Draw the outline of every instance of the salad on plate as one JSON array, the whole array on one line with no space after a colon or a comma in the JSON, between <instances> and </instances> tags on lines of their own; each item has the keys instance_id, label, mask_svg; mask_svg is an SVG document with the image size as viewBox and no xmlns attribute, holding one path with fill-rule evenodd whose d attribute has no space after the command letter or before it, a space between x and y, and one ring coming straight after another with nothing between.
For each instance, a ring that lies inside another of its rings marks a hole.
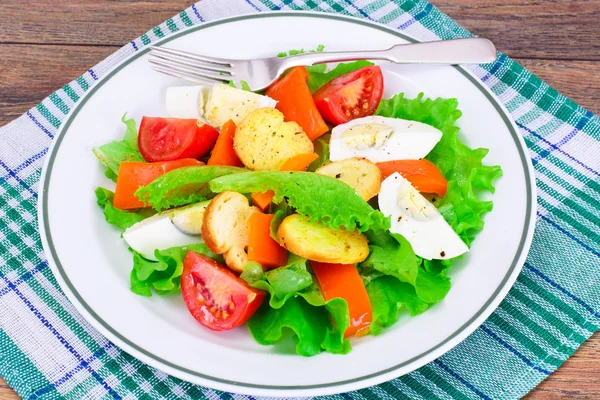
<instances>
[{"instance_id":1,"label":"salad on plate","mask_svg":"<svg viewBox=\"0 0 600 400\"><path fill-rule=\"evenodd\" d=\"M501 167L482 164L487 149L471 149L461 141L456 121L462 116L456 99L406 98L402 92L382 100L385 83L381 68L366 60L340 64L328 71L326 64L290 69L264 92L251 92L245 83L171 87L165 93L167 116L144 116L139 124L123 115L124 138L94 148L94 153L106 169L105 176L116 183L114 191L99 186L95 195L107 221L119 229L132 254L131 289L137 296L180 295L192 316L203 326L214 331L230 330L245 324L256 341L265 346L293 338L298 355L311 356L324 351L343 354L351 350L350 337L379 334L405 314L416 316L444 298L450 289L449 268L468 251L477 233L483 229L483 215L492 209L492 203L481 199L482 191L494 192L493 181L501 175Z\"/></svg>"}]
</instances>

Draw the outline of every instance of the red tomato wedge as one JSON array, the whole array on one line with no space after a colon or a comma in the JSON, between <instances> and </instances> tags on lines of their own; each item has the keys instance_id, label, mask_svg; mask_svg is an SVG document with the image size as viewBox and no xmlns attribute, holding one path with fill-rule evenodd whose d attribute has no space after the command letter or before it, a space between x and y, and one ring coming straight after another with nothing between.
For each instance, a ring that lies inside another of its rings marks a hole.
<instances>
[{"instance_id":1,"label":"red tomato wedge","mask_svg":"<svg viewBox=\"0 0 600 400\"><path fill-rule=\"evenodd\" d=\"M255 212L250 217L248 223L248 258L259 263L264 267L271 268L279 267L287 264L287 250L274 240L270 235L270 226L274 215Z\"/></svg>"},{"instance_id":2,"label":"red tomato wedge","mask_svg":"<svg viewBox=\"0 0 600 400\"><path fill-rule=\"evenodd\" d=\"M345 123L353 119L373 115L379 105L384 89L384 81L380 66L370 66L361 68L357 70L343 75L330 81L314 93L313 97L316 105L320 113L324 119L333 124L337 125Z\"/></svg>"},{"instance_id":3,"label":"red tomato wedge","mask_svg":"<svg viewBox=\"0 0 600 400\"><path fill-rule=\"evenodd\" d=\"M448 182L439 169L431 162L425 159L419 160L401 160L378 163L377 164L382 174L382 180L395 172L399 173L413 185L419 191L425 193L435 193L444 198L447 191Z\"/></svg>"},{"instance_id":4,"label":"red tomato wedge","mask_svg":"<svg viewBox=\"0 0 600 400\"><path fill-rule=\"evenodd\" d=\"M243 167L243 164L235 152L233 146L233 142L236 129L235 123L231 120L228 120L223 126L207 163L209 165L226 165L230 166Z\"/></svg>"},{"instance_id":5,"label":"red tomato wedge","mask_svg":"<svg viewBox=\"0 0 600 400\"><path fill-rule=\"evenodd\" d=\"M266 95L278 101L276 108L283 113L286 121L294 121L299 124L310 139L313 140L327 132L329 129L316 107L312 96L306 82L307 74L305 67L295 67L284 77L270 86L266 91Z\"/></svg>"},{"instance_id":6,"label":"red tomato wedge","mask_svg":"<svg viewBox=\"0 0 600 400\"><path fill-rule=\"evenodd\" d=\"M350 319L350 324L345 333L345 337L349 337L354 335L359 336L367 334L372 320L372 310L369 298L365 287L355 265L351 264L332 264L310 261L311 265L318 281L325 298L328 301L334 298L342 298L347 301L349 309Z\"/></svg>"},{"instance_id":7,"label":"red tomato wedge","mask_svg":"<svg viewBox=\"0 0 600 400\"><path fill-rule=\"evenodd\" d=\"M158 118L160 117L143 117L141 123L138 135L138 146L141 154L145 160L150 162L165 161L187 158L199 158L205 155L211 150L219 135L218 131L215 128L196 119Z\"/></svg>"},{"instance_id":8,"label":"red tomato wedge","mask_svg":"<svg viewBox=\"0 0 600 400\"><path fill-rule=\"evenodd\" d=\"M261 304L265 295L262 291L249 287L242 279L238 277L227 267L218 263L210 258L189 250L184 260L183 272L181 278L181 288L184 301L192 316L202 325L212 330L221 331L232 329L239 326L248 320L256 311Z\"/></svg>"},{"instance_id":9,"label":"red tomato wedge","mask_svg":"<svg viewBox=\"0 0 600 400\"><path fill-rule=\"evenodd\" d=\"M178 160L152 163L138 162L121 162L119 170L113 204L116 208L123 209L133 209L145 207L145 203L139 200L134 194L139 187L146 185L158 177L174 169L189 166L203 165L204 163L192 158Z\"/></svg>"},{"instance_id":10,"label":"red tomato wedge","mask_svg":"<svg viewBox=\"0 0 600 400\"><path fill-rule=\"evenodd\" d=\"M308 154L300 154L293 157L286 161L281 168L281 171L303 171L307 169L312 162L318 158L318 154L314 153ZM270 204L274 196L274 192L271 190L264 192L251 193L251 198L254 205L263 211L265 211Z\"/></svg>"}]
</instances>

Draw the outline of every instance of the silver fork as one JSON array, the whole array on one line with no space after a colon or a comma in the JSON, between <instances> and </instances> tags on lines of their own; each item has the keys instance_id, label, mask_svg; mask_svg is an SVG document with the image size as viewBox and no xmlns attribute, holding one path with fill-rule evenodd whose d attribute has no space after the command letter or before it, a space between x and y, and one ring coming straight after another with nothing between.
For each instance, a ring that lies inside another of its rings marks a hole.
<instances>
[{"instance_id":1,"label":"silver fork","mask_svg":"<svg viewBox=\"0 0 600 400\"><path fill-rule=\"evenodd\" d=\"M461 39L396 45L384 50L322 52L306 53L283 58L273 57L259 59L241 60L206 56L169 48L152 46L149 60L156 71L197 83L235 82L246 81L252 90L260 90L270 86L286 69L297 66L308 66L321 63L347 61L363 59L374 60L387 60L395 63L410 64L478 64L494 62L497 58L496 48L491 41L481 38Z\"/></svg>"}]
</instances>

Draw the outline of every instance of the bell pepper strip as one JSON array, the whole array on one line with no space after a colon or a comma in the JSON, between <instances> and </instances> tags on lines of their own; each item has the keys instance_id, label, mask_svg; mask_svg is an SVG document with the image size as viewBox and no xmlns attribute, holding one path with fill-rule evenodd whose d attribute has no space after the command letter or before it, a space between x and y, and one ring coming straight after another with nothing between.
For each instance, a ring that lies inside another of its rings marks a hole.
<instances>
[{"instance_id":1,"label":"bell pepper strip","mask_svg":"<svg viewBox=\"0 0 600 400\"><path fill-rule=\"evenodd\" d=\"M332 264L310 261L311 265L316 276L324 296L327 301L336 298L343 298L348 304L350 316L350 324L345 333L345 337L355 336L361 336L368 333L370 325L372 321L372 310L369 298L366 289L355 265L351 264Z\"/></svg>"},{"instance_id":2,"label":"bell pepper strip","mask_svg":"<svg viewBox=\"0 0 600 400\"><path fill-rule=\"evenodd\" d=\"M382 179L386 178L395 172L399 173L413 185L419 191L425 193L433 193L437 194L441 197L445 196L447 190L448 182L439 169L431 162L425 159L419 160L400 160L378 163L377 164L382 174Z\"/></svg>"},{"instance_id":3,"label":"bell pepper strip","mask_svg":"<svg viewBox=\"0 0 600 400\"><path fill-rule=\"evenodd\" d=\"M270 235L270 226L274 215L255 212L250 217L248 223L248 256L249 260L257 262L266 268L276 268L287 264L287 250L276 242Z\"/></svg>"},{"instance_id":4,"label":"bell pepper strip","mask_svg":"<svg viewBox=\"0 0 600 400\"><path fill-rule=\"evenodd\" d=\"M271 203L275 193L271 190L267 190L266 192L259 192L251 194L251 198L253 205L257 207L262 211L265 212Z\"/></svg>"},{"instance_id":5,"label":"bell pepper strip","mask_svg":"<svg viewBox=\"0 0 600 400\"><path fill-rule=\"evenodd\" d=\"M311 140L314 140L328 131L329 129L319 112L316 106L311 93L306 82L308 74L304 67L295 67L289 73L269 87L266 92L266 96L270 97L277 101L276 108L283 113L286 121L293 121L299 124Z\"/></svg>"},{"instance_id":6,"label":"bell pepper strip","mask_svg":"<svg viewBox=\"0 0 600 400\"><path fill-rule=\"evenodd\" d=\"M317 153L311 153L309 154L300 154L290 158L283 164L280 170L283 171L304 171L308 168L311 163L319 157Z\"/></svg>"},{"instance_id":7,"label":"bell pepper strip","mask_svg":"<svg viewBox=\"0 0 600 400\"><path fill-rule=\"evenodd\" d=\"M235 124L231 119L223 125L209 159L206 165L226 165L239 167L243 167L243 164L235 152L233 146L233 141L236 129Z\"/></svg>"},{"instance_id":8,"label":"bell pepper strip","mask_svg":"<svg viewBox=\"0 0 600 400\"><path fill-rule=\"evenodd\" d=\"M293 157L286 161L281 168L281 171L303 171L307 169L311 163L319 157L317 153L311 153L309 154L300 154ZM270 204L274 196L274 192L270 190L266 191L267 192L252 193L251 198L254 205L263 211L265 211Z\"/></svg>"},{"instance_id":9,"label":"bell pepper strip","mask_svg":"<svg viewBox=\"0 0 600 400\"><path fill-rule=\"evenodd\" d=\"M138 199L134 194L139 187L147 185L155 179L164 174L172 170L183 167L192 166L203 165L204 163L195 159L189 158L177 160L151 163L141 162L121 162L119 170L113 204L116 208L124 210L141 208L147 206L144 202Z\"/></svg>"}]
</instances>

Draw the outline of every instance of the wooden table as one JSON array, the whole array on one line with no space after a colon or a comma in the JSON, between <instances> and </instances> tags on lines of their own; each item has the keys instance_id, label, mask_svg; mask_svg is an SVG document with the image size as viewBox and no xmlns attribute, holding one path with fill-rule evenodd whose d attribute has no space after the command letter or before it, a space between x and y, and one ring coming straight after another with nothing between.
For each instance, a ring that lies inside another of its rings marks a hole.
<instances>
[{"instance_id":1,"label":"wooden table","mask_svg":"<svg viewBox=\"0 0 600 400\"><path fill-rule=\"evenodd\" d=\"M190 0L53 0L0 0L0 126L4 125L38 103L53 91L74 79L124 44L192 4ZM557 89L594 113L600 113L600 0L431 0L434 4L472 32L492 40L500 50L517 60ZM572 357L528 396L529 399L600 398L600 335L595 335ZM17 395L0 378L0 400L18 399Z\"/></svg>"}]
</instances>

